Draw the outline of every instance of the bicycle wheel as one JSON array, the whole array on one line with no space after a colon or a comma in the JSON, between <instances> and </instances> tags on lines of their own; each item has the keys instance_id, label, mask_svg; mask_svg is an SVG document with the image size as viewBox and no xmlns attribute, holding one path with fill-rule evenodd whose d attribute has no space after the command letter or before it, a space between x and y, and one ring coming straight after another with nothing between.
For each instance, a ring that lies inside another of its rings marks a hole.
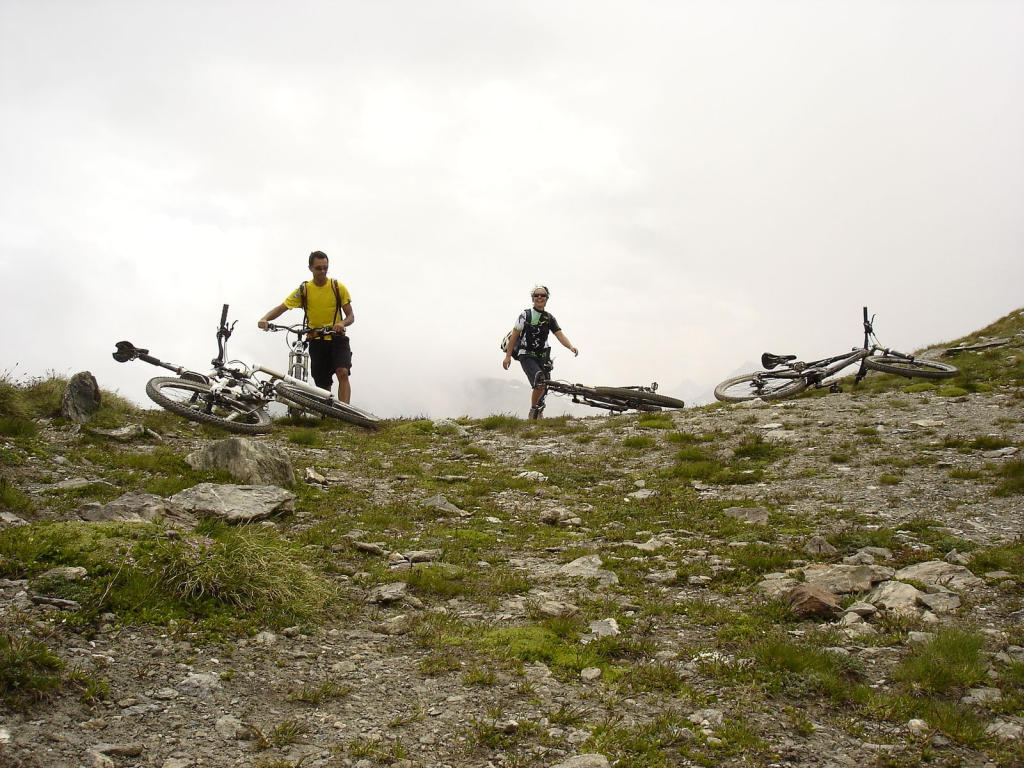
<instances>
[{"instance_id":1,"label":"bicycle wheel","mask_svg":"<svg viewBox=\"0 0 1024 768\"><path fill-rule=\"evenodd\" d=\"M781 399L797 395L808 387L807 383L803 378L783 377L773 375L767 372L754 372L727 379L716 386L714 393L717 400L729 402L741 402L755 399L770 400Z\"/></svg>"},{"instance_id":2,"label":"bicycle wheel","mask_svg":"<svg viewBox=\"0 0 1024 768\"><path fill-rule=\"evenodd\" d=\"M306 410L318 413L322 415L370 428L379 426L380 418L369 412L339 401L332 397L328 401L296 387L285 384L279 384L275 390L281 399L299 406Z\"/></svg>"},{"instance_id":3,"label":"bicycle wheel","mask_svg":"<svg viewBox=\"0 0 1024 768\"><path fill-rule=\"evenodd\" d=\"M682 400L651 392L627 388L597 386L592 389L598 396L606 396L623 400L630 403L629 407L641 410L648 410L639 406L646 406L656 408L667 408L674 409L683 408L685 404Z\"/></svg>"},{"instance_id":4,"label":"bicycle wheel","mask_svg":"<svg viewBox=\"0 0 1024 768\"><path fill-rule=\"evenodd\" d=\"M908 377L919 377L936 379L949 378L957 375L959 371L956 367L950 364L932 360L910 359L893 356L867 357L864 362L866 367L878 371Z\"/></svg>"},{"instance_id":5,"label":"bicycle wheel","mask_svg":"<svg viewBox=\"0 0 1024 768\"><path fill-rule=\"evenodd\" d=\"M255 434L269 431L271 424L270 416L263 407L233 399L227 395L214 393L207 383L191 379L172 377L155 377L146 384L147 395L160 406L178 415L197 422L213 425L238 433Z\"/></svg>"}]
</instances>

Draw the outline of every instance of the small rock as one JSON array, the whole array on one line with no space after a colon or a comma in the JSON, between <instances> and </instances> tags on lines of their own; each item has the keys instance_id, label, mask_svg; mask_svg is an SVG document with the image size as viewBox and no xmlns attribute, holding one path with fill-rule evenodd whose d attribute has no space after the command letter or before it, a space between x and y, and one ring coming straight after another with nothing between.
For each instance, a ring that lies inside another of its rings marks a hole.
<instances>
[{"instance_id":1,"label":"small rock","mask_svg":"<svg viewBox=\"0 0 1024 768\"><path fill-rule=\"evenodd\" d=\"M925 720L915 718L908 721L907 726L908 732L919 738L926 736L931 730L931 728Z\"/></svg>"},{"instance_id":2,"label":"small rock","mask_svg":"<svg viewBox=\"0 0 1024 768\"><path fill-rule=\"evenodd\" d=\"M841 611L838 597L826 590L811 584L798 584L785 594L785 598L791 609L800 616L809 616L832 617Z\"/></svg>"},{"instance_id":3,"label":"small rock","mask_svg":"<svg viewBox=\"0 0 1024 768\"><path fill-rule=\"evenodd\" d=\"M752 507L741 506L737 507L730 507L723 510L725 514L743 522L753 524L764 525L768 523L769 517L769 510L764 507Z\"/></svg>"},{"instance_id":4,"label":"small rock","mask_svg":"<svg viewBox=\"0 0 1024 768\"><path fill-rule=\"evenodd\" d=\"M835 554L838 550L821 535L815 535L806 542L804 546L804 551L809 554L814 555L828 555Z\"/></svg>"},{"instance_id":5,"label":"small rock","mask_svg":"<svg viewBox=\"0 0 1024 768\"><path fill-rule=\"evenodd\" d=\"M610 764L607 758L601 754L588 753L571 757L566 760L551 766L551 768L610 768Z\"/></svg>"}]
</instances>

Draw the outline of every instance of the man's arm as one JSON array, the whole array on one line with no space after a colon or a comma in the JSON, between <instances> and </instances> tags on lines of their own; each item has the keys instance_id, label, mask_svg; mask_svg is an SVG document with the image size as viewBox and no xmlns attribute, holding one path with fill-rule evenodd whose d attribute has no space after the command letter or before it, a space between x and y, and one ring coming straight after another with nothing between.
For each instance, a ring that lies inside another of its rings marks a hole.
<instances>
[{"instance_id":1,"label":"man's arm","mask_svg":"<svg viewBox=\"0 0 1024 768\"><path fill-rule=\"evenodd\" d=\"M519 329L513 329L506 347L506 355L502 363L503 368L507 370L510 366L512 358L512 352L515 348L521 332Z\"/></svg>"},{"instance_id":2,"label":"man's arm","mask_svg":"<svg viewBox=\"0 0 1024 768\"><path fill-rule=\"evenodd\" d=\"M563 331L560 330L555 332L555 336L562 345L573 352L574 356L578 356L578 349L574 346L572 344Z\"/></svg>"},{"instance_id":3,"label":"man's arm","mask_svg":"<svg viewBox=\"0 0 1024 768\"><path fill-rule=\"evenodd\" d=\"M269 322L275 319L289 309L284 304L280 304L267 312L257 323L258 327L262 329L266 329Z\"/></svg>"},{"instance_id":4,"label":"man's arm","mask_svg":"<svg viewBox=\"0 0 1024 768\"><path fill-rule=\"evenodd\" d=\"M344 316L342 320L334 325L333 330L339 333L345 333L345 328L355 322L354 310L352 308L351 302L345 304L341 307Z\"/></svg>"}]
</instances>

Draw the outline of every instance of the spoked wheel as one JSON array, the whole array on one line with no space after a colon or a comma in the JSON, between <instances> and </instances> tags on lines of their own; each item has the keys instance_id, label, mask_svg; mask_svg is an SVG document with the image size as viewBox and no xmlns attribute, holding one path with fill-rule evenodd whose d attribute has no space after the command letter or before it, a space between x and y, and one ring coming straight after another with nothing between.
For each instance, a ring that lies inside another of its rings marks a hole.
<instances>
[{"instance_id":1,"label":"spoked wheel","mask_svg":"<svg viewBox=\"0 0 1024 768\"><path fill-rule=\"evenodd\" d=\"M865 367L878 371L908 377L918 377L936 379L949 378L957 375L960 371L954 366L947 363L931 360L913 359L891 356L882 356L878 357L869 357L864 360Z\"/></svg>"},{"instance_id":2,"label":"spoked wheel","mask_svg":"<svg viewBox=\"0 0 1024 768\"><path fill-rule=\"evenodd\" d=\"M197 422L213 425L238 433L255 434L266 432L271 428L270 416L263 407L240 401L222 393L214 393L207 383L193 379L173 377L155 377L146 384L147 395L160 406L178 415Z\"/></svg>"},{"instance_id":3,"label":"spoked wheel","mask_svg":"<svg viewBox=\"0 0 1024 768\"><path fill-rule=\"evenodd\" d=\"M763 400L775 400L794 396L805 390L808 385L803 378L782 377L766 372L754 372L731 378L720 383L715 389L714 395L719 401L734 402L742 402L759 398Z\"/></svg>"},{"instance_id":4,"label":"spoked wheel","mask_svg":"<svg viewBox=\"0 0 1024 768\"><path fill-rule=\"evenodd\" d=\"M639 410L658 410L662 408L676 409L683 408L685 404L682 400L651 392L636 389L615 387L603 387L599 386L593 388L596 395L611 397L624 401L631 408Z\"/></svg>"},{"instance_id":5,"label":"spoked wheel","mask_svg":"<svg viewBox=\"0 0 1024 768\"><path fill-rule=\"evenodd\" d=\"M306 410L361 426L372 428L379 426L380 418L369 412L339 401L332 397L328 400L320 398L305 391L289 385L281 384L275 389L281 398Z\"/></svg>"}]
</instances>

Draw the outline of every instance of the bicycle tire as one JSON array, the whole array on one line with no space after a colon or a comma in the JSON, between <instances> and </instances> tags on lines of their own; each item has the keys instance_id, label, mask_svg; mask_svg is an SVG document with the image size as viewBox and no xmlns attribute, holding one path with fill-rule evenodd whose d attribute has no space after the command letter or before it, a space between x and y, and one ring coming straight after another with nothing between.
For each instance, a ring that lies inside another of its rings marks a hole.
<instances>
[{"instance_id":1,"label":"bicycle tire","mask_svg":"<svg viewBox=\"0 0 1024 768\"><path fill-rule=\"evenodd\" d=\"M775 376L766 372L760 371L745 374L727 379L716 386L714 392L716 399L726 402L742 402L756 399L775 400L794 396L804 391L809 384L802 378L796 378ZM760 387L756 382L762 382Z\"/></svg>"},{"instance_id":2,"label":"bicycle tire","mask_svg":"<svg viewBox=\"0 0 1024 768\"><path fill-rule=\"evenodd\" d=\"M886 373L907 377L916 377L936 379L950 378L956 376L959 372L958 368L950 364L938 361L917 359L912 360L893 356L881 356L865 358L865 366L870 369Z\"/></svg>"},{"instance_id":3,"label":"bicycle tire","mask_svg":"<svg viewBox=\"0 0 1024 768\"><path fill-rule=\"evenodd\" d=\"M331 398L330 402L326 402L318 397L296 387L285 384L278 384L276 391L282 400L295 404L308 411L315 412L319 414L365 427L374 428L380 425L380 418L369 412Z\"/></svg>"},{"instance_id":4,"label":"bicycle tire","mask_svg":"<svg viewBox=\"0 0 1024 768\"><path fill-rule=\"evenodd\" d=\"M214 395L208 383L185 377L156 377L146 383L146 393L155 402L166 410L193 421L220 427L229 431L245 434L261 434L271 429L271 418L264 408L255 408L222 395Z\"/></svg>"},{"instance_id":5,"label":"bicycle tire","mask_svg":"<svg viewBox=\"0 0 1024 768\"><path fill-rule=\"evenodd\" d=\"M627 388L597 386L593 388L596 394L623 400L630 403L634 402L644 405L659 408L677 409L686 406L682 400L651 392Z\"/></svg>"}]
</instances>

